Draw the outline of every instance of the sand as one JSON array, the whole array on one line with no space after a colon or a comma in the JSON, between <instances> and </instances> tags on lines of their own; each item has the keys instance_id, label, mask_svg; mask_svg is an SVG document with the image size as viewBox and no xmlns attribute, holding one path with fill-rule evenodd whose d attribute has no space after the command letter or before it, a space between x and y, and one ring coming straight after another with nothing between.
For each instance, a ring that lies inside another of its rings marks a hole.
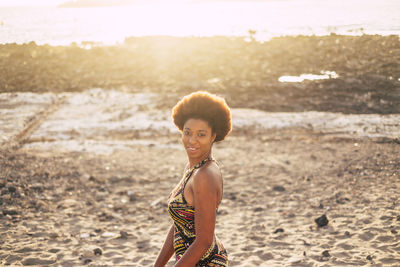
<instances>
[{"instance_id":1,"label":"sand","mask_svg":"<svg viewBox=\"0 0 400 267\"><path fill-rule=\"evenodd\" d=\"M167 196L181 176L186 159L179 137L170 120L163 96L155 94L139 94L95 89L78 93L46 94L26 93L1 94L0 101L1 108L0 199L1 208L0 219L0 265L25 266L29 265L56 266L152 266L171 222L166 207ZM398 115L324 113L316 112L271 113L252 109L233 109L235 129L226 140L214 146L214 157L220 162L224 180L224 197L218 212L216 233L228 250L231 266L399 266L400 258L400 158ZM327 225L319 227L314 220L324 215L329 219ZM168 266L174 265L172 258Z\"/></svg>"}]
</instances>

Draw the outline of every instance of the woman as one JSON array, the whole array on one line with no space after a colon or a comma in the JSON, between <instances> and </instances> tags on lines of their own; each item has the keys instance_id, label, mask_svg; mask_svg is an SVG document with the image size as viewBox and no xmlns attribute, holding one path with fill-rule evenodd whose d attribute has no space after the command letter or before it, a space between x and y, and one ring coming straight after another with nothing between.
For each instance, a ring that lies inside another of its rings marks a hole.
<instances>
[{"instance_id":1,"label":"woman","mask_svg":"<svg viewBox=\"0 0 400 267\"><path fill-rule=\"evenodd\" d=\"M222 141L231 130L231 117L230 110L224 99L206 92L196 92L186 96L176 104L172 111L172 116L175 124L182 133L182 142L186 151L188 159L184 176L170 195L168 203L168 209L173 221L162 248L155 263L155 267L164 266L175 252L176 262L175 267L192 266L228 266L228 260L226 251L221 243L214 234L217 210L222 198L223 186L223 180L217 163L212 157L212 147L215 142Z\"/></svg>"}]
</instances>

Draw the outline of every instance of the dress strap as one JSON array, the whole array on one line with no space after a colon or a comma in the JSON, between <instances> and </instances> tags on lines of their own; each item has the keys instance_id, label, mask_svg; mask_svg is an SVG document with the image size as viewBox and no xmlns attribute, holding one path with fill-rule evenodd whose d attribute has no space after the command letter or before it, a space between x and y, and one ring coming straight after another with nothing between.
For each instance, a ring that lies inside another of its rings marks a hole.
<instances>
[{"instance_id":1,"label":"dress strap","mask_svg":"<svg viewBox=\"0 0 400 267\"><path fill-rule=\"evenodd\" d=\"M215 159L211 157L207 157L207 158L203 160L199 163L196 165L192 167L188 170L186 171L184 180L183 187L181 188L185 188L186 184L193 173L194 171L195 170L201 167L207 163L209 161L215 161Z\"/></svg>"}]
</instances>

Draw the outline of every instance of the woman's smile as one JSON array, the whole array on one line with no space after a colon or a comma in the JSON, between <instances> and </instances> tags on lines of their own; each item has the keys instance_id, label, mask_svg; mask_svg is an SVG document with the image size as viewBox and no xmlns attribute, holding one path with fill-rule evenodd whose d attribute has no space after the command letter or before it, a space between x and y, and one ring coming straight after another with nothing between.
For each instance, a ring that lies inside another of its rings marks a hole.
<instances>
[{"instance_id":1,"label":"woman's smile","mask_svg":"<svg viewBox=\"0 0 400 267\"><path fill-rule=\"evenodd\" d=\"M191 166L192 166L200 162L205 158L209 156L211 152L212 145L215 139L215 133L213 133L212 129L207 122L201 119L195 119L191 118L185 122L182 133L182 142L186 150L189 160Z\"/></svg>"}]
</instances>

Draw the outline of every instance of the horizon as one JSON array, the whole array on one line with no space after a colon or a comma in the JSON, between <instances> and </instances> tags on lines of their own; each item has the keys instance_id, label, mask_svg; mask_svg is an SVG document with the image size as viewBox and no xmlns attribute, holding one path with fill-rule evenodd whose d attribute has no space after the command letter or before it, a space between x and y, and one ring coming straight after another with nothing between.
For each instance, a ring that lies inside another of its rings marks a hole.
<instances>
[{"instance_id":1,"label":"horizon","mask_svg":"<svg viewBox=\"0 0 400 267\"><path fill-rule=\"evenodd\" d=\"M89 2L92 3L97 0L35 0L34 2L30 0L0 0L0 7L48 7L53 7L66 4L73 4L74 1L78 7L81 3L83 6ZM167 3L174 4L196 3L213 2L270 2L293 1L297 1L295 0L236 0L174 0ZM139 2L155 4L156 3L164 3L160 0L123 0L112 3L113 0L99 0L99 6L104 6L104 3L108 1L111 2L107 6L116 6L121 5L121 2L127 2L131 1L133 5L135 2ZM342 2L361 2L366 3L376 1L374 0L368 0L364 1L360 0L353 0L343 1L334 1L339 4ZM321 1L315 0L308 0L311 1L319 2ZM327 3L334 0L326 0ZM129 3L124 5L130 5Z\"/></svg>"}]
</instances>

